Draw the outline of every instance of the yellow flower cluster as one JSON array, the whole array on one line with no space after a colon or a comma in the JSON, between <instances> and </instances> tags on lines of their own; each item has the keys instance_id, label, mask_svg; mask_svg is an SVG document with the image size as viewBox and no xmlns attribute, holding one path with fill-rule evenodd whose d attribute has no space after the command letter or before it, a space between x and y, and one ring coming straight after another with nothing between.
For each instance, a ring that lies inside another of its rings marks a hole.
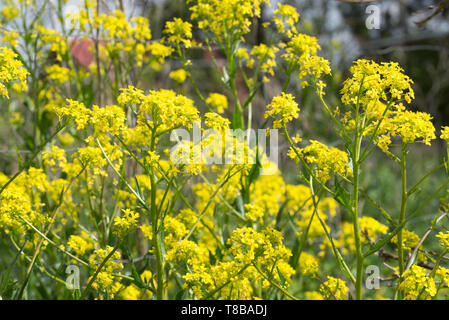
<instances>
[{"instance_id":1,"label":"yellow flower cluster","mask_svg":"<svg viewBox=\"0 0 449 320\"><path fill-rule=\"evenodd\" d=\"M449 232L440 232L435 236L440 239L440 245L443 247L447 250L449 250Z\"/></svg>"},{"instance_id":2,"label":"yellow flower cluster","mask_svg":"<svg viewBox=\"0 0 449 320\"><path fill-rule=\"evenodd\" d=\"M113 261L120 259L120 253L117 251L115 251L110 259L108 259L95 279L92 284L92 288L101 292L100 297L104 297L113 298L120 289L120 284L116 277L112 274L123 268L123 265ZM95 250L93 254L89 258L89 264L91 268L95 271L100 264L104 261L106 257L110 255L113 249L113 248L108 246L106 249L99 249ZM89 282L91 278L90 276Z\"/></svg>"},{"instance_id":3,"label":"yellow flower cluster","mask_svg":"<svg viewBox=\"0 0 449 320\"><path fill-rule=\"evenodd\" d=\"M297 104L293 95L282 92L281 96L277 96L273 98L271 103L267 106L267 110L265 113L265 118L271 117L274 119L273 124L273 128L282 128L283 125L292 120L298 118L298 113L300 110Z\"/></svg>"},{"instance_id":4,"label":"yellow flower cluster","mask_svg":"<svg viewBox=\"0 0 449 320\"><path fill-rule=\"evenodd\" d=\"M329 300L344 300L348 299L348 288L343 280L329 276L326 278L329 279L322 284L321 284L320 288L320 292L324 298L324 299Z\"/></svg>"},{"instance_id":5,"label":"yellow flower cluster","mask_svg":"<svg viewBox=\"0 0 449 320\"><path fill-rule=\"evenodd\" d=\"M426 299L430 299L436 295L437 291L434 279L428 276L425 269L414 264L411 268L404 273L404 280L400 283L399 288L404 291L405 295L405 299L409 300Z\"/></svg>"},{"instance_id":6,"label":"yellow flower cluster","mask_svg":"<svg viewBox=\"0 0 449 320\"><path fill-rule=\"evenodd\" d=\"M10 49L6 47L0 47L0 96L7 98L9 98L8 92L6 86L10 84L14 84L14 89L19 92L27 89L27 84L26 80L28 73L21 63L17 58L17 54L16 54Z\"/></svg>"},{"instance_id":7,"label":"yellow flower cluster","mask_svg":"<svg viewBox=\"0 0 449 320\"><path fill-rule=\"evenodd\" d=\"M249 32L253 17L260 17L260 7L262 3L269 3L265 0L230 0L226 1L216 0L195 0L193 5L190 8L192 20L197 21L199 28L211 32L220 43L225 43L225 35L232 35L234 41L239 39L245 34ZM194 1L192 0L188 0L189 3Z\"/></svg>"},{"instance_id":8,"label":"yellow flower cluster","mask_svg":"<svg viewBox=\"0 0 449 320\"><path fill-rule=\"evenodd\" d=\"M289 150L289 157L299 162L300 158L297 157L302 157L307 164L311 166L315 171L316 176L324 183L328 181L331 177L331 175L336 174L344 177L353 175L351 169L348 165L349 161L347 153L334 147L329 147L315 140L311 140L309 146L302 148L293 147L295 148Z\"/></svg>"},{"instance_id":9,"label":"yellow flower cluster","mask_svg":"<svg viewBox=\"0 0 449 320\"><path fill-rule=\"evenodd\" d=\"M216 93L211 93L206 100L206 104L207 103L217 110L218 113L224 113L225 109L229 108L228 107L228 101L226 96L222 94Z\"/></svg>"},{"instance_id":10,"label":"yellow flower cluster","mask_svg":"<svg viewBox=\"0 0 449 320\"><path fill-rule=\"evenodd\" d=\"M402 231L402 238L403 248L406 250L410 250L414 248L418 245L420 239L418 235L415 232L404 229ZM398 241L398 238L396 234L391 240L391 242L397 245Z\"/></svg>"},{"instance_id":11,"label":"yellow flower cluster","mask_svg":"<svg viewBox=\"0 0 449 320\"><path fill-rule=\"evenodd\" d=\"M306 252L302 252L299 261L299 269L301 273L301 274L306 275L312 276L316 275L319 271L319 259L316 257Z\"/></svg>"},{"instance_id":12,"label":"yellow flower cluster","mask_svg":"<svg viewBox=\"0 0 449 320\"><path fill-rule=\"evenodd\" d=\"M124 209L121 217L116 217L114 220L114 228L116 233L121 236L125 235L129 232L137 227L137 223L139 218L139 214L129 209Z\"/></svg>"}]
</instances>

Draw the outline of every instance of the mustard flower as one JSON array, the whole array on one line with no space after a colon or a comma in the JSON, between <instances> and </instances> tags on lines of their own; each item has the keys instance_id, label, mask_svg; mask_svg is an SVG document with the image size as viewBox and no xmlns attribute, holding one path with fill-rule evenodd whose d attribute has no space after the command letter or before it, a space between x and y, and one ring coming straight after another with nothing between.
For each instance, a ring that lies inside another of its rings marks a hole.
<instances>
[{"instance_id":1,"label":"mustard flower","mask_svg":"<svg viewBox=\"0 0 449 320\"><path fill-rule=\"evenodd\" d=\"M414 264L411 268L404 273L404 280L400 283L399 288L404 291L405 295L404 299L411 300L423 299L427 300L431 298L436 295L437 291L434 279L428 276L425 269Z\"/></svg>"},{"instance_id":2,"label":"mustard flower","mask_svg":"<svg viewBox=\"0 0 449 320\"><path fill-rule=\"evenodd\" d=\"M325 284L321 284L320 288L320 292L324 298L324 299L329 300L335 300L335 298L338 300L344 300L348 299L348 288L343 280L329 276L326 278L329 279L323 283Z\"/></svg>"},{"instance_id":3,"label":"mustard flower","mask_svg":"<svg viewBox=\"0 0 449 320\"><path fill-rule=\"evenodd\" d=\"M186 80L187 74L185 70L183 69L179 69L172 71L169 75L170 78L174 80L174 81L178 83L182 83Z\"/></svg>"},{"instance_id":4,"label":"mustard flower","mask_svg":"<svg viewBox=\"0 0 449 320\"><path fill-rule=\"evenodd\" d=\"M228 107L228 101L226 96L222 94L216 93L211 93L206 100L206 104L207 103L217 110L218 113L223 113L225 109L229 108Z\"/></svg>"},{"instance_id":5,"label":"mustard flower","mask_svg":"<svg viewBox=\"0 0 449 320\"><path fill-rule=\"evenodd\" d=\"M18 81L20 85L16 88L20 91L26 90L27 86L26 78L28 73L19 60L17 60L17 55L10 49L6 47L0 47L0 95L6 98L9 98L8 91L7 93L6 85Z\"/></svg>"},{"instance_id":6,"label":"mustard flower","mask_svg":"<svg viewBox=\"0 0 449 320\"><path fill-rule=\"evenodd\" d=\"M301 274L306 275L312 276L316 275L319 271L319 259L312 255L306 252L302 252L299 261L299 269L301 273Z\"/></svg>"},{"instance_id":7,"label":"mustard flower","mask_svg":"<svg viewBox=\"0 0 449 320\"><path fill-rule=\"evenodd\" d=\"M273 124L273 128L281 128L283 124L291 121L295 118L298 118L298 113L300 110L297 103L294 100L293 95L282 92L281 96L277 96L273 98L271 103L267 106L267 110L265 113L265 118L272 117L274 120Z\"/></svg>"}]
</instances>

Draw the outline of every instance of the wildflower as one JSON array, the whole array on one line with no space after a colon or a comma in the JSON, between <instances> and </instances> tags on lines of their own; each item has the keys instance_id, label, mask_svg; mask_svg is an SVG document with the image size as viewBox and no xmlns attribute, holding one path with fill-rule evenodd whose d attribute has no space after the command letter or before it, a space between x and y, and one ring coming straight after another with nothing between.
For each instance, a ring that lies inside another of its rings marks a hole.
<instances>
[{"instance_id":1,"label":"wildflower","mask_svg":"<svg viewBox=\"0 0 449 320\"><path fill-rule=\"evenodd\" d=\"M74 250L76 254L81 256L90 251L94 249L94 244L92 240L89 236L85 231L82 231L80 236L75 235L71 235L67 243L68 247L69 247Z\"/></svg>"},{"instance_id":2,"label":"wildflower","mask_svg":"<svg viewBox=\"0 0 449 320\"><path fill-rule=\"evenodd\" d=\"M55 81L57 84L61 84L66 82L69 81L72 73L70 69L62 67L56 64L55 64L45 68L45 72L47 73L48 77L48 79Z\"/></svg>"},{"instance_id":3,"label":"wildflower","mask_svg":"<svg viewBox=\"0 0 449 320\"><path fill-rule=\"evenodd\" d=\"M310 254L306 252L302 252L299 261L299 269L301 273L301 274L306 275L312 276L316 275L319 271L319 259Z\"/></svg>"},{"instance_id":4,"label":"wildflower","mask_svg":"<svg viewBox=\"0 0 449 320\"><path fill-rule=\"evenodd\" d=\"M315 140L311 140L310 145L302 149L294 147L289 150L289 157L299 162L298 156L303 157L306 163L314 167L317 178L323 182L327 182L333 173L342 176L351 176L352 172L348 165L349 161L347 153L334 147L329 147Z\"/></svg>"},{"instance_id":5,"label":"wildflower","mask_svg":"<svg viewBox=\"0 0 449 320\"><path fill-rule=\"evenodd\" d=\"M54 166L58 165L60 168L64 167L67 162L64 149L62 149L54 145L54 146L51 147L51 151L44 151L42 154L42 159L46 165L50 166Z\"/></svg>"},{"instance_id":6,"label":"wildflower","mask_svg":"<svg viewBox=\"0 0 449 320\"><path fill-rule=\"evenodd\" d=\"M260 66L261 70L271 75L272 76L274 75L274 71L273 69L276 65L275 55L278 50L278 48L274 47L269 47L266 45L262 43L262 44L254 46L251 52L251 55L256 56L260 62Z\"/></svg>"},{"instance_id":7,"label":"wildflower","mask_svg":"<svg viewBox=\"0 0 449 320\"><path fill-rule=\"evenodd\" d=\"M383 235L387 233L388 229L388 227L379 222L373 218L365 216L359 219L359 225L363 235L364 235L366 241L367 239L366 233L373 242L379 235Z\"/></svg>"},{"instance_id":8,"label":"wildflower","mask_svg":"<svg viewBox=\"0 0 449 320\"><path fill-rule=\"evenodd\" d=\"M286 32L285 25L286 25L290 28L287 32L287 36L291 36L297 32L295 25L299 19L299 14L294 7L286 4L278 3L278 8L274 12L275 16L273 19L279 33L283 33Z\"/></svg>"},{"instance_id":9,"label":"wildflower","mask_svg":"<svg viewBox=\"0 0 449 320\"><path fill-rule=\"evenodd\" d=\"M101 296L107 293L109 297L113 297L118 292L120 288L119 284L113 274L115 272L123 268L123 265L113 261L120 259L120 253L116 250L112 255L104 264L101 270L97 275L96 279L92 282L92 288L99 291ZM99 249L95 250L93 254L89 258L89 264L92 269L96 270L100 263L104 262L106 257L111 254L113 248L109 246L105 249ZM90 281L91 277L87 280Z\"/></svg>"},{"instance_id":10,"label":"wildflower","mask_svg":"<svg viewBox=\"0 0 449 320\"><path fill-rule=\"evenodd\" d=\"M205 121L205 125L213 129L220 130L218 131L223 131L227 129L229 129L230 123L230 121L216 113L210 112L209 112L204 115Z\"/></svg>"},{"instance_id":11,"label":"wildflower","mask_svg":"<svg viewBox=\"0 0 449 320\"><path fill-rule=\"evenodd\" d=\"M441 133L440 138L444 140L449 141L449 126L443 126L441 129Z\"/></svg>"},{"instance_id":12,"label":"wildflower","mask_svg":"<svg viewBox=\"0 0 449 320\"><path fill-rule=\"evenodd\" d=\"M66 116L75 121L77 125L77 130L81 130L85 128L90 118L91 111L87 108L86 108L84 104L70 99L66 99L68 104L62 107L59 107L55 110L57 115L60 117Z\"/></svg>"},{"instance_id":13,"label":"wildflower","mask_svg":"<svg viewBox=\"0 0 449 320\"><path fill-rule=\"evenodd\" d=\"M174 18L173 21L168 21L165 26L164 33L169 35L167 40L169 43L173 43L177 45L183 44L186 49L192 46L191 37L192 39L192 25L188 22L186 22L179 18Z\"/></svg>"},{"instance_id":14,"label":"wildflower","mask_svg":"<svg viewBox=\"0 0 449 320\"><path fill-rule=\"evenodd\" d=\"M110 133L111 135L115 135L119 134L122 128L124 128L126 119L123 109L116 105L106 106L102 108L95 105L92 108L91 117L90 121L94 129L95 133Z\"/></svg>"},{"instance_id":15,"label":"wildflower","mask_svg":"<svg viewBox=\"0 0 449 320\"><path fill-rule=\"evenodd\" d=\"M179 69L172 71L169 75L169 77L175 81L175 82L179 83L183 83L186 79L187 74L185 70L183 69Z\"/></svg>"},{"instance_id":16,"label":"wildflower","mask_svg":"<svg viewBox=\"0 0 449 320\"><path fill-rule=\"evenodd\" d=\"M404 291L405 295L404 299L410 300L423 299L427 300L436 295L437 291L434 279L428 276L425 269L414 264L411 268L404 273L404 280L399 284L399 289Z\"/></svg>"},{"instance_id":17,"label":"wildflower","mask_svg":"<svg viewBox=\"0 0 449 320\"><path fill-rule=\"evenodd\" d=\"M449 250L449 232L440 232L435 236L440 239L440 245L443 247L447 250Z\"/></svg>"},{"instance_id":18,"label":"wildflower","mask_svg":"<svg viewBox=\"0 0 449 320\"><path fill-rule=\"evenodd\" d=\"M282 92L282 96L277 96L273 98L271 103L267 106L267 110L265 113L265 118L271 117L275 119L273 123L273 128L281 128L285 124L290 121L297 118L300 110L297 103L294 100L293 95Z\"/></svg>"},{"instance_id":19,"label":"wildflower","mask_svg":"<svg viewBox=\"0 0 449 320\"><path fill-rule=\"evenodd\" d=\"M139 218L139 214L129 209L124 209L121 217L116 217L114 220L114 228L116 233L121 235L125 235L126 234L137 227L137 221Z\"/></svg>"},{"instance_id":20,"label":"wildflower","mask_svg":"<svg viewBox=\"0 0 449 320\"><path fill-rule=\"evenodd\" d=\"M414 248L418 245L420 239L418 235L415 232L404 229L402 231L402 236L403 248L406 250L410 250ZM398 240L398 238L396 234L391 240L392 243L397 244Z\"/></svg>"},{"instance_id":21,"label":"wildflower","mask_svg":"<svg viewBox=\"0 0 449 320\"><path fill-rule=\"evenodd\" d=\"M347 295L349 289L348 288L343 280L329 276L326 278L329 279L323 283L325 284L321 284L320 288L320 292L324 298L324 299L329 300L335 300L335 298L338 300L345 300L348 298Z\"/></svg>"},{"instance_id":22,"label":"wildflower","mask_svg":"<svg viewBox=\"0 0 449 320\"><path fill-rule=\"evenodd\" d=\"M256 221L260 219L261 220L264 215L262 208L256 205L250 204L246 204L244 205L245 211L245 216L252 221Z\"/></svg>"},{"instance_id":23,"label":"wildflower","mask_svg":"<svg viewBox=\"0 0 449 320\"><path fill-rule=\"evenodd\" d=\"M18 56L10 49L6 47L0 47L0 95L6 98L10 98L9 97L6 87L7 84L18 81L20 85L18 88L20 92L27 89L27 84L26 79L28 72L24 68L21 62L15 58Z\"/></svg>"},{"instance_id":24,"label":"wildflower","mask_svg":"<svg viewBox=\"0 0 449 320\"><path fill-rule=\"evenodd\" d=\"M225 109L229 108L228 107L228 101L225 95L224 95L217 93L211 93L206 100L206 104L207 103L217 110L218 113L223 113Z\"/></svg>"},{"instance_id":25,"label":"wildflower","mask_svg":"<svg viewBox=\"0 0 449 320\"><path fill-rule=\"evenodd\" d=\"M324 300L323 296L318 292L316 291L307 291L306 293L305 291L305 296L306 300Z\"/></svg>"}]
</instances>

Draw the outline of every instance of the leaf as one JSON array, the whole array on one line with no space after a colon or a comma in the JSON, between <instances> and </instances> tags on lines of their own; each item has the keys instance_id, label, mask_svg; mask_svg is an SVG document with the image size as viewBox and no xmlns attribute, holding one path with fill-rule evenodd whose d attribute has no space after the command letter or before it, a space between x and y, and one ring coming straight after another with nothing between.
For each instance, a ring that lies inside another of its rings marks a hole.
<instances>
[{"instance_id":1,"label":"leaf","mask_svg":"<svg viewBox=\"0 0 449 320\"><path fill-rule=\"evenodd\" d=\"M338 180L335 180L335 192L334 196L335 200L345 207L346 208L351 212L352 212L352 208L351 199L350 195L347 190L342 187Z\"/></svg>"}]
</instances>

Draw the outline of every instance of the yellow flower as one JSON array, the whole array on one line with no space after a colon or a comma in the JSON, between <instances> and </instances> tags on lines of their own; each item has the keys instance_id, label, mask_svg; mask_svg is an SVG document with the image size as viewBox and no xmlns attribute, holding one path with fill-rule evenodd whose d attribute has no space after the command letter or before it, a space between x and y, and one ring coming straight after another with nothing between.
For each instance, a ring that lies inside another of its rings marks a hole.
<instances>
[{"instance_id":1,"label":"yellow flower","mask_svg":"<svg viewBox=\"0 0 449 320\"><path fill-rule=\"evenodd\" d=\"M178 83L183 83L186 79L187 74L185 70L183 69L179 69L172 71L169 75L169 77Z\"/></svg>"},{"instance_id":2,"label":"yellow flower","mask_svg":"<svg viewBox=\"0 0 449 320\"><path fill-rule=\"evenodd\" d=\"M210 104L213 108L217 110L218 113L223 113L226 108L227 110L228 106L228 101L225 95L224 95L217 93L211 93L206 100L206 103Z\"/></svg>"},{"instance_id":3,"label":"yellow flower","mask_svg":"<svg viewBox=\"0 0 449 320\"><path fill-rule=\"evenodd\" d=\"M343 280L329 276L328 275L328 280L323 283L325 284L321 284L320 288L320 292L324 298L324 299L329 300L335 300L335 298L339 300L344 300L348 299L348 295L347 294L349 289L348 288Z\"/></svg>"},{"instance_id":4,"label":"yellow flower","mask_svg":"<svg viewBox=\"0 0 449 320\"><path fill-rule=\"evenodd\" d=\"M414 264L411 268L404 273L404 280L399 284L399 289L404 291L405 295L404 299L410 300L425 299L429 299L436 295L437 291L434 279L428 276L425 269Z\"/></svg>"},{"instance_id":5,"label":"yellow flower","mask_svg":"<svg viewBox=\"0 0 449 320\"><path fill-rule=\"evenodd\" d=\"M272 117L274 120L273 124L273 128L282 128L282 125L293 120L294 118L298 118L298 113L300 110L297 103L294 100L293 95L282 92L282 96L277 96L273 98L271 103L267 106L267 110L265 113L265 118Z\"/></svg>"},{"instance_id":6,"label":"yellow flower","mask_svg":"<svg viewBox=\"0 0 449 320\"><path fill-rule=\"evenodd\" d=\"M83 256L85 253L94 249L94 245L93 241L85 231L82 231L80 236L75 235L71 235L67 243L68 247L72 248L76 254Z\"/></svg>"},{"instance_id":7,"label":"yellow flower","mask_svg":"<svg viewBox=\"0 0 449 320\"><path fill-rule=\"evenodd\" d=\"M176 45L183 44L187 48L191 47L192 43L190 39L192 38L192 26L189 22L185 22L179 18L174 18L173 21L168 21L165 26L164 33L168 35L167 41Z\"/></svg>"},{"instance_id":8,"label":"yellow flower","mask_svg":"<svg viewBox=\"0 0 449 320\"><path fill-rule=\"evenodd\" d=\"M449 141L449 126L443 126L441 129L441 133L440 138L444 140Z\"/></svg>"},{"instance_id":9,"label":"yellow flower","mask_svg":"<svg viewBox=\"0 0 449 320\"><path fill-rule=\"evenodd\" d=\"M330 179L332 174L336 174L342 176L352 176L352 171L348 165L349 161L349 158L346 152L340 150L334 147L328 147L320 142L311 139L310 145L301 149L295 147L290 149L288 154L290 158L294 159L295 161L299 161L298 156L303 157L306 163L312 166L315 171L317 177L324 182L326 182Z\"/></svg>"},{"instance_id":10,"label":"yellow flower","mask_svg":"<svg viewBox=\"0 0 449 320\"><path fill-rule=\"evenodd\" d=\"M447 250L449 250L449 232L440 232L435 236L440 239L440 245L443 247Z\"/></svg>"},{"instance_id":11,"label":"yellow flower","mask_svg":"<svg viewBox=\"0 0 449 320\"><path fill-rule=\"evenodd\" d=\"M16 88L22 91L27 90L27 85L26 78L29 73L25 69L20 61L16 59L17 55L10 49L6 47L0 47L0 95L6 98L10 98L9 97L6 87L9 83L13 83L17 80L20 84L20 86Z\"/></svg>"},{"instance_id":12,"label":"yellow flower","mask_svg":"<svg viewBox=\"0 0 449 320\"><path fill-rule=\"evenodd\" d=\"M124 209L121 217L116 217L114 220L114 228L116 233L122 235L124 235L137 227L137 223L139 218L139 214L129 209Z\"/></svg>"},{"instance_id":13,"label":"yellow flower","mask_svg":"<svg viewBox=\"0 0 449 320\"><path fill-rule=\"evenodd\" d=\"M316 275L319 271L319 259L312 255L306 252L302 252L299 261L299 269L301 273L301 274L306 275L312 276Z\"/></svg>"},{"instance_id":14,"label":"yellow flower","mask_svg":"<svg viewBox=\"0 0 449 320\"><path fill-rule=\"evenodd\" d=\"M403 248L406 250L410 250L414 248L418 245L420 239L418 235L415 232L404 229L402 231L402 236ZM396 234L391 240L392 243L397 244L398 242L398 237Z\"/></svg>"}]
</instances>

